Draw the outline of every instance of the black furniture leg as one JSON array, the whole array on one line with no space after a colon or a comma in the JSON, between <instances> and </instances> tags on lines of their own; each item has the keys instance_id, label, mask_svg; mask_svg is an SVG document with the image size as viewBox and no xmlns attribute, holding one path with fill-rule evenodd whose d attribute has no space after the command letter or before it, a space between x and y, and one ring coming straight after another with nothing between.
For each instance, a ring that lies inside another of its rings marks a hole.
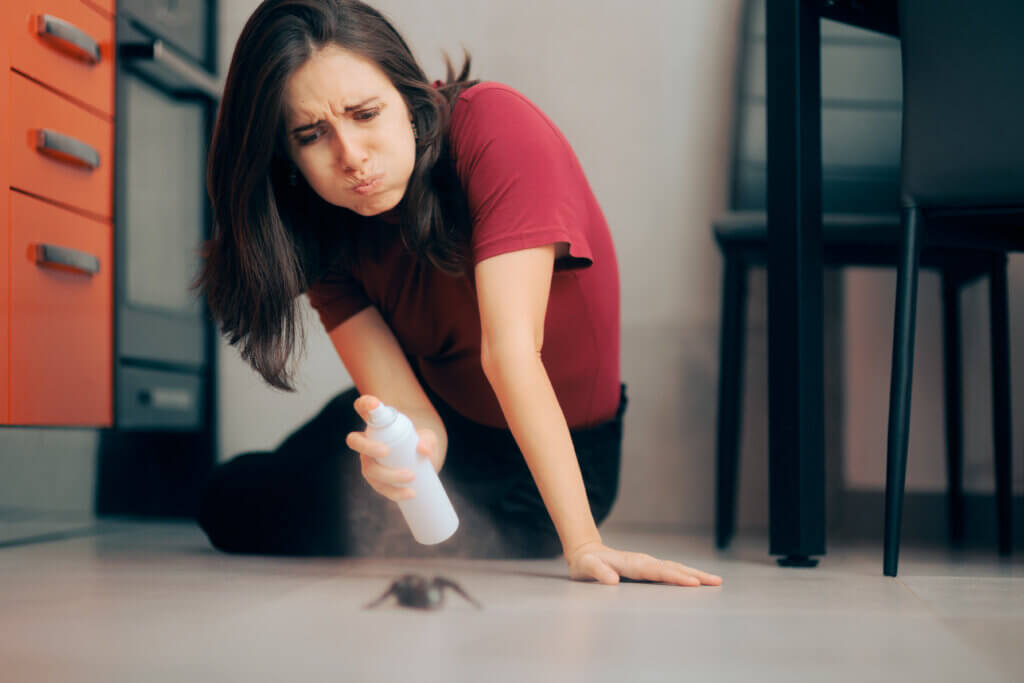
<instances>
[{"instance_id":1,"label":"black furniture leg","mask_svg":"<svg viewBox=\"0 0 1024 683\"><path fill-rule=\"evenodd\" d=\"M717 490L716 545L720 550L727 547L734 533L740 440L742 418L745 322L748 265L743 257L727 250L724 254L723 303L721 328L718 403L717 444Z\"/></svg>"},{"instance_id":2,"label":"black furniture leg","mask_svg":"<svg viewBox=\"0 0 1024 683\"><path fill-rule=\"evenodd\" d=\"M824 374L823 313L823 260L821 194L820 0L767 0L766 4L768 305L769 401L770 554L785 556L778 562L784 566L812 566L818 562L809 556L825 554Z\"/></svg>"},{"instance_id":3,"label":"black furniture leg","mask_svg":"<svg viewBox=\"0 0 1024 683\"><path fill-rule=\"evenodd\" d=\"M1006 257L1002 254L998 257L990 275L990 306L993 413L996 494L998 521L998 540L999 554L1005 556L1011 553L1012 542L1011 453L1012 449L1008 311Z\"/></svg>"},{"instance_id":4,"label":"black furniture leg","mask_svg":"<svg viewBox=\"0 0 1024 683\"><path fill-rule=\"evenodd\" d=\"M884 548L884 575L894 577L897 571L909 431L918 272L922 215L917 208L904 208L902 217L905 239L898 274L895 315L888 432Z\"/></svg>"},{"instance_id":5,"label":"black furniture leg","mask_svg":"<svg viewBox=\"0 0 1024 683\"><path fill-rule=\"evenodd\" d=\"M945 407L947 456L948 505L950 542L954 545L961 545L964 537L963 489L962 382L959 299L961 280L955 267L945 267L942 272Z\"/></svg>"}]
</instances>

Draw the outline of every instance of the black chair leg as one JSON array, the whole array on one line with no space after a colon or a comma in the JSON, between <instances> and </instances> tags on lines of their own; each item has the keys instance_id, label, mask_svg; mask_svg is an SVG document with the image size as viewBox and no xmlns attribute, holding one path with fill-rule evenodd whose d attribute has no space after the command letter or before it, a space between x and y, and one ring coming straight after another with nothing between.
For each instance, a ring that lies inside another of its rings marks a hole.
<instances>
[{"instance_id":1,"label":"black chair leg","mask_svg":"<svg viewBox=\"0 0 1024 683\"><path fill-rule=\"evenodd\" d=\"M888 432L886 492L883 571L886 576L896 576L901 527L903 498L905 483L910 414L919 255L922 216L917 208L904 208L902 222L905 234L902 256L899 266L896 299Z\"/></svg>"},{"instance_id":2,"label":"black chair leg","mask_svg":"<svg viewBox=\"0 0 1024 683\"><path fill-rule=\"evenodd\" d=\"M720 550L727 547L734 533L741 424L747 282L747 263L742 257L725 252L725 263L720 351L717 439L717 486L716 545Z\"/></svg>"},{"instance_id":3,"label":"black chair leg","mask_svg":"<svg viewBox=\"0 0 1024 683\"><path fill-rule=\"evenodd\" d=\"M955 272L944 269L942 275L943 320L944 334L944 367L948 500L949 528L950 540L953 545L961 545L964 537L963 487L962 386L961 352L960 348L961 330L959 308L959 299L961 280Z\"/></svg>"},{"instance_id":4,"label":"black chair leg","mask_svg":"<svg viewBox=\"0 0 1024 683\"><path fill-rule=\"evenodd\" d=\"M990 274L990 307L994 442L995 458L995 476L998 523L998 546L1000 555L1010 555L1012 543L1011 452L1012 448L1008 311L1006 259L1004 255L998 258Z\"/></svg>"}]
</instances>

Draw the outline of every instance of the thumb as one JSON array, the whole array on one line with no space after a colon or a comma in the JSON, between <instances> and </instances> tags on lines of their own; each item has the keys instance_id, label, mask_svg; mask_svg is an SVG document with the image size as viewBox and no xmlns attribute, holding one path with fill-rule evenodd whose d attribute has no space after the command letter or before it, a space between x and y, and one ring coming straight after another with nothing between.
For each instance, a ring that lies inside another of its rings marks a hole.
<instances>
[{"instance_id":1,"label":"thumb","mask_svg":"<svg viewBox=\"0 0 1024 683\"><path fill-rule=\"evenodd\" d=\"M369 394L365 394L358 397L353 404L356 411L364 422L368 422L369 418L369 413L380 405L381 401L375 396Z\"/></svg>"},{"instance_id":2,"label":"thumb","mask_svg":"<svg viewBox=\"0 0 1024 683\"><path fill-rule=\"evenodd\" d=\"M620 579L619 574L600 558L595 555L590 555L584 560L587 565L587 570L590 575L601 583L607 585L614 585L618 584Z\"/></svg>"},{"instance_id":3,"label":"thumb","mask_svg":"<svg viewBox=\"0 0 1024 683\"><path fill-rule=\"evenodd\" d=\"M418 446L418 451L425 455L429 455L438 447L438 442L436 434L431 429L423 429L418 432L419 439Z\"/></svg>"}]
</instances>

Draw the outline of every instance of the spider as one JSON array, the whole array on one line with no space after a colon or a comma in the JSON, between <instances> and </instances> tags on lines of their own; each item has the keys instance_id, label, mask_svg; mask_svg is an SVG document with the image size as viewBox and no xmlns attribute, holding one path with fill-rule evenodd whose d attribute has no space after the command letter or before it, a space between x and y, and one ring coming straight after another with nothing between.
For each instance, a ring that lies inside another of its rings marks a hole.
<instances>
[{"instance_id":1,"label":"spider","mask_svg":"<svg viewBox=\"0 0 1024 683\"><path fill-rule=\"evenodd\" d=\"M423 609L438 609L442 606L444 599L444 588L451 588L457 592L478 608L482 609L481 605L472 598L456 583L443 577L435 577L431 582L419 575L413 574L407 574L394 581L386 592L374 601L366 605L364 609L375 607L391 595L395 595L399 604L408 607Z\"/></svg>"}]
</instances>

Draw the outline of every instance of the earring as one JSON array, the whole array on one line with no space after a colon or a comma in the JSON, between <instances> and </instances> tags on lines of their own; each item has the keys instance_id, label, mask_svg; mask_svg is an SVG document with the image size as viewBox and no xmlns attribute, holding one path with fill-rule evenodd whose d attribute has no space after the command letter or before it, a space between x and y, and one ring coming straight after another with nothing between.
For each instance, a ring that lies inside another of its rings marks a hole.
<instances>
[{"instance_id":1,"label":"earring","mask_svg":"<svg viewBox=\"0 0 1024 683\"><path fill-rule=\"evenodd\" d=\"M418 140L418 131L416 126L415 121L411 121L412 125L412 128L414 136L414 140Z\"/></svg>"},{"instance_id":2,"label":"earring","mask_svg":"<svg viewBox=\"0 0 1024 683\"><path fill-rule=\"evenodd\" d=\"M297 169L293 166L290 170L288 176L288 182L291 187L297 186L298 178L297 173Z\"/></svg>"}]
</instances>

